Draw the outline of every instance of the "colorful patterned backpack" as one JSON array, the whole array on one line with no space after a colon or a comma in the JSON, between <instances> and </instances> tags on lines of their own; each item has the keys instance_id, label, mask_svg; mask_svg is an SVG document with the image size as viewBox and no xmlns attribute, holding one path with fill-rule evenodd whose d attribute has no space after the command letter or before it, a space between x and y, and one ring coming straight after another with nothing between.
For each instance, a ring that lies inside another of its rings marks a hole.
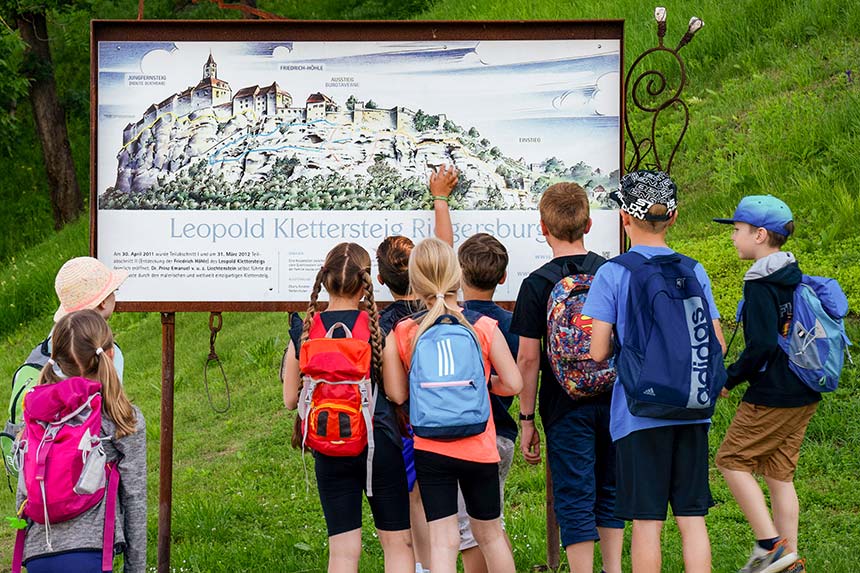
<instances>
[{"instance_id":1,"label":"colorful patterned backpack","mask_svg":"<svg viewBox=\"0 0 860 573\"><path fill-rule=\"evenodd\" d=\"M575 400L594 396L611 390L616 378L614 358L596 363L590 356L592 318L581 313L596 270L606 261L603 257L589 251L581 266L571 265L560 266L550 264L540 268L536 273L554 284L547 306L547 334L545 348L555 377L570 397Z\"/></svg>"}]
</instances>

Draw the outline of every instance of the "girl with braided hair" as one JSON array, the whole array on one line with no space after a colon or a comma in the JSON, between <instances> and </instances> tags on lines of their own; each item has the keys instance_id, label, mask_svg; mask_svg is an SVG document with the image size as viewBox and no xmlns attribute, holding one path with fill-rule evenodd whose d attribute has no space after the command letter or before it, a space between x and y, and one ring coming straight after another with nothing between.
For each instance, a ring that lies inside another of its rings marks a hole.
<instances>
[{"instance_id":1,"label":"girl with braided hair","mask_svg":"<svg viewBox=\"0 0 860 573\"><path fill-rule=\"evenodd\" d=\"M374 386L381 384L383 335L378 323L378 313L374 299L370 256L364 248L354 243L340 243L330 251L315 279L306 315L303 321L296 312L291 316L290 343L287 349L282 373L284 405L289 409L296 409L302 381L299 359L301 345L309 340L311 328L317 316L327 331L340 322L352 331L359 320L368 320L372 353L371 379ZM411 546L408 492L399 431L396 426L391 405L381 392L375 392L376 400L373 413L372 494L368 499L384 555L386 572L415 571L415 566ZM329 538L329 572L357 572L361 553L361 499L366 486L368 447L357 456L333 456L314 451L316 478ZM317 301L324 287L330 299L325 311L318 312ZM301 427L297 425L293 438L293 445L301 445ZM330 333L336 338L346 335L338 328Z\"/></svg>"}]
</instances>

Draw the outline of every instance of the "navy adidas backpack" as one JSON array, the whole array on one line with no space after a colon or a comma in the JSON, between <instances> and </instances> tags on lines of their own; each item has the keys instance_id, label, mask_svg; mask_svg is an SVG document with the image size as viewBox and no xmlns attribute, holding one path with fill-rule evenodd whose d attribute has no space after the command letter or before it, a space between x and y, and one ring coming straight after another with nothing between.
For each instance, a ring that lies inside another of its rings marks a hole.
<instances>
[{"instance_id":1,"label":"navy adidas backpack","mask_svg":"<svg viewBox=\"0 0 860 573\"><path fill-rule=\"evenodd\" d=\"M718 395L728 378L723 363L722 348L714 330L708 304L702 287L694 272L695 260L677 253L647 258L635 252L628 252L610 260L627 268L631 272L626 312L626 328L617 361L618 378L625 391L630 412L638 416L683 420L707 419L712 415Z\"/></svg>"},{"instance_id":2,"label":"navy adidas backpack","mask_svg":"<svg viewBox=\"0 0 860 573\"><path fill-rule=\"evenodd\" d=\"M490 405L481 347L473 331L460 323L454 315L443 315L421 334L413 351L409 373L409 412L411 425L416 436L435 439L455 439L480 434L486 429L490 414Z\"/></svg>"}]
</instances>

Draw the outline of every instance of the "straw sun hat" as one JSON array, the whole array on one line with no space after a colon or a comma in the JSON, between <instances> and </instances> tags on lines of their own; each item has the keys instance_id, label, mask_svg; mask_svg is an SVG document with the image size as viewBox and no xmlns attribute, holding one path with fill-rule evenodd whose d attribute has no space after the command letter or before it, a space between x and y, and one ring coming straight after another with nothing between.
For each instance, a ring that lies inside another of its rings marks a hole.
<instances>
[{"instance_id":1,"label":"straw sun hat","mask_svg":"<svg viewBox=\"0 0 860 573\"><path fill-rule=\"evenodd\" d=\"M59 271L55 280L55 290L60 301L60 305L54 316L54 322L58 321L68 313L84 309L94 309L101 303L125 281L128 276L128 270L111 270L100 261L91 257L77 257L66 262Z\"/></svg>"}]
</instances>

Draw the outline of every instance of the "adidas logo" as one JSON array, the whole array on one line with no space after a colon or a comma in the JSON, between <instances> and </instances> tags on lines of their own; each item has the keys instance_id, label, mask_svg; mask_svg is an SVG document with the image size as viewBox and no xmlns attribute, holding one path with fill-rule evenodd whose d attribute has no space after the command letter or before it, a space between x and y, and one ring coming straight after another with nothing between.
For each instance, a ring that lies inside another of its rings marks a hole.
<instances>
[{"instance_id":1,"label":"adidas logo","mask_svg":"<svg viewBox=\"0 0 860 573\"><path fill-rule=\"evenodd\" d=\"M653 388L648 388L642 394L654 397L656 396L655 390L654 392Z\"/></svg>"}]
</instances>

